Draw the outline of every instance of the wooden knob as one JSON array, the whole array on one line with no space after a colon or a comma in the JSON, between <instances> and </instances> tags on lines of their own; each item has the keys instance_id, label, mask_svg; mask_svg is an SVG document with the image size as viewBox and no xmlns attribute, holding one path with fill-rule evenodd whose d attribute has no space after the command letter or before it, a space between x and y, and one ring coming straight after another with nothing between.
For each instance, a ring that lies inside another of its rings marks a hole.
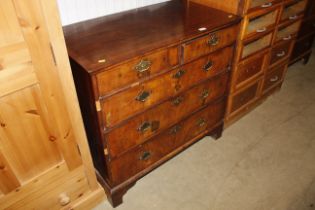
<instances>
[{"instance_id":1,"label":"wooden knob","mask_svg":"<svg viewBox=\"0 0 315 210\"><path fill-rule=\"evenodd\" d=\"M61 206L64 206L70 203L71 199L70 198L66 193L63 193L59 195L59 202Z\"/></svg>"}]
</instances>

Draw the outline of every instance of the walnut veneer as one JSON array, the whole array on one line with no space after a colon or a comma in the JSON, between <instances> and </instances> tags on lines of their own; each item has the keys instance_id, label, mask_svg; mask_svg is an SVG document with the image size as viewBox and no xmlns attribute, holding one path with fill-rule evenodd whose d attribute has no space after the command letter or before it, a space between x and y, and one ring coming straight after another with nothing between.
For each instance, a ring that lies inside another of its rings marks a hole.
<instances>
[{"instance_id":1,"label":"walnut veneer","mask_svg":"<svg viewBox=\"0 0 315 210\"><path fill-rule=\"evenodd\" d=\"M64 28L67 45L84 120L95 164L110 201L114 207L121 203L123 194L140 178L206 135L211 135L216 138L221 136L223 125L235 44L239 30L240 17L198 4L175 0L164 3L99 18L71 25Z\"/></svg>"}]
</instances>

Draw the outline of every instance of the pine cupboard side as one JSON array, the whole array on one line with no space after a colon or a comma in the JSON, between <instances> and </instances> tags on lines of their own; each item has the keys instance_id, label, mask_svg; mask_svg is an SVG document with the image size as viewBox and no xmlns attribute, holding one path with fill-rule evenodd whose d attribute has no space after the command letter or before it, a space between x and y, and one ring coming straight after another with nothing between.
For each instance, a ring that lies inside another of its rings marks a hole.
<instances>
[{"instance_id":1,"label":"pine cupboard side","mask_svg":"<svg viewBox=\"0 0 315 210\"><path fill-rule=\"evenodd\" d=\"M88 209L95 205L104 198L104 193L97 182L89 150L77 100L60 22L56 2L40 0L2 0L0 7L0 125L0 209Z\"/></svg>"}]
</instances>

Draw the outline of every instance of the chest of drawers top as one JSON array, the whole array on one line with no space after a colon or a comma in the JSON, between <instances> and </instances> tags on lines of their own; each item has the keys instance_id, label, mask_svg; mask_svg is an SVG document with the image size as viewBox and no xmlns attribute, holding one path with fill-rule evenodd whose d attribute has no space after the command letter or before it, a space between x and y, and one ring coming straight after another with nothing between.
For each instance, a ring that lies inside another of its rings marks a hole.
<instances>
[{"instance_id":1,"label":"chest of drawers top","mask_svg":"<svg viewBox=\"0 0 315 210\"><path fill-rule=\"evenodd\" d=\"M179 0L173 0L171 1L116 14L102 17L63 27L69 55L73 60L84 68L87 72L92 73L112 67L133 58L164 47L174 46L180 43L232 25L240 21L239 17L208 7L194 3L183 3Z\"/></svg>"}]
</instances>

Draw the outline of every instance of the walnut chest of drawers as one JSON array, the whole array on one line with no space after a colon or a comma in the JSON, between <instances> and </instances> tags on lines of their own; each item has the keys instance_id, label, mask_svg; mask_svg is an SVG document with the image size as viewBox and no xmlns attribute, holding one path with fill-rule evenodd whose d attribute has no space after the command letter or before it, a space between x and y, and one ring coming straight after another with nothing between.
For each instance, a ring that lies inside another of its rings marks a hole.
<instances>
[{"instance_id":1,"label":"walnut chest of drawers","mask_svg":"<svg viewBox=\"0 0 315 210\"><path fill-rule=\"evenodd\" d=\"M210 135L216 138L221 137L230 77L230 71L234 54L234 46L238 32L240 19L236 16L194 3L184 3L176 0L66 26L64 30L79 99L91 150L95 165L110 202L115 206L121 203L123 194L140 178L175 155L206 135Z\"/></svg>"}]
</instances>

